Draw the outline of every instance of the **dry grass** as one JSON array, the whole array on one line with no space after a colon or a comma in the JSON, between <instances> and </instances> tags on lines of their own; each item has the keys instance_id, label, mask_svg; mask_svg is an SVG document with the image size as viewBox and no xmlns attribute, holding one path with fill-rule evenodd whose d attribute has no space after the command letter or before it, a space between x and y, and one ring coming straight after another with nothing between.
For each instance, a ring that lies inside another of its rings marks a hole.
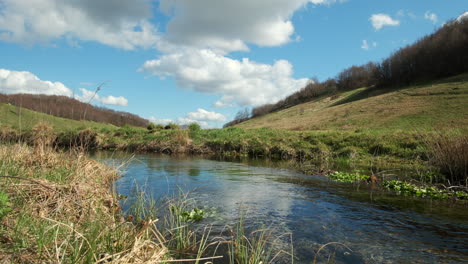
<instances>
[{"instance_id":1,"label":"dry grass","mask_svg":"<svg viewBox=\"0 0 468 264\"><path fill-rule=\"evenodd\" d=\"M468 134L464 133L454 133L444 132L442 133L431 134L425 136L426 144L428 145L430 162L437 166L441 169L441 172L449 177L450 184L460 184L464 185L468 184Z\"/></svg>"},{"instance_id":2,"label":"dry grass","mask_svg":"<svg viewBox=\"0 0 468 264\"><path fill-rule=\"evenodd\" d=\"M89 159L82 153L57 153L50 150L47 146L46 126L39 129L36 143L33 148L22 145L0 146L0 188L9 198L12 205L11 210L0 222L0 259L5 263L100 263L108 261L115 263L158 263L166 258L167 251L155 226L156 219L148 219L139 223L133 223L122 221L119 204L111 189L112 184L118 175L115 171L100 163Z\"/></svg>"}]
</instances>

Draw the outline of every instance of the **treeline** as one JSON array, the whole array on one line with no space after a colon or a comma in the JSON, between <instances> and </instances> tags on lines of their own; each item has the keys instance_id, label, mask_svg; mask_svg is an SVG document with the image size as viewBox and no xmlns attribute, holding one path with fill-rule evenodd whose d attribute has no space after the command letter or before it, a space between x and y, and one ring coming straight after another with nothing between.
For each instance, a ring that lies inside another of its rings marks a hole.
<instances>
[{"instance_id":1,"label":"treeline","mask_svg":"<svg viewBox=\"0 0 468 264\"><path fill-rule=\"evenodd\" d=\"M342 71L335 77L322 82L313 79L307 86L274 104L267 104L252 109L250 116L239 119L235 119L224 126L231 126L252 118L258 117L303 103L317 99L322 96L334 94L363 87L370 87L383 90L412 84L418 82L430 81L463 73L468 71L468 19L450 21L433 33L422 38L411 45L401 48L379 63L370 62L360 66L353 66Z\"/></svg>"},{"instance_id":2,"label":"treeline","mask_svg":"<svg viewBox=\"0 0 468 264\"><path fill-rule=\"evenodd\" d=\"M77 120L85 120L112 124L118 126L122 126L126 125L144 127L148 126L148 120L142 118L136 115L126 112L117 111L101 107L97 107L66 96L44 95L22 94L14 94L10 95L0 94L0 103L4 103L26 108L35 111L59 117Z\"/></svg>"}]
</instances>

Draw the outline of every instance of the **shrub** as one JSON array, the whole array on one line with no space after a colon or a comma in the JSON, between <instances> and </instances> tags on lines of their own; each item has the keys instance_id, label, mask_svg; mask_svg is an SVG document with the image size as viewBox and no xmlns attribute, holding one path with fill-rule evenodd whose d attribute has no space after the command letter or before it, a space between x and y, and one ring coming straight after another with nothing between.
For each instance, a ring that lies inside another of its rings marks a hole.
<instances>
[{"instance_id":1,"label":"shrub","mask_svg":"<svg viewBox=\"0 0 468 264\"><path fill-rule=\"evenodd\" d=\"M154 131L156 126L154 123L150 122L149 122L147 126L147 130L152 131Z\"/></svg>"},{"instance_id":2,"label":"shrub","mask_svg":"<svg viewBox=\"0 0 468 264\"><path fill-rule=\"evenodd\" d=\"M163 128L167 130L172 129L170 130L180 129L180 126L177 124L171 122L171 123L168 124Z\"/></svg>"},{"instance_id":3,"label":"shrub","mask_svg":"<svg viewBox=\"0 0 468 264\"><path fill-rule=\"evenodd\" d=\"M201 130L201 128L199 124L194 122L195 123L191 123L188 127L188 128L191 132L195 132Z\"/></svg>"},{"instance_id":4,"label":"shrub","mask_svg":"<svg viewBox=\"0 0 468 264\"><path fill-rule=\"evenodd\" d=\"M429 153L429 159L432 164L440 168L442 173L450 177L451 184L465 184L468 180L468 134L458 134L440 133L435 135L425 136L425 141L428 147Z\"/></svg>"}]
</instances>

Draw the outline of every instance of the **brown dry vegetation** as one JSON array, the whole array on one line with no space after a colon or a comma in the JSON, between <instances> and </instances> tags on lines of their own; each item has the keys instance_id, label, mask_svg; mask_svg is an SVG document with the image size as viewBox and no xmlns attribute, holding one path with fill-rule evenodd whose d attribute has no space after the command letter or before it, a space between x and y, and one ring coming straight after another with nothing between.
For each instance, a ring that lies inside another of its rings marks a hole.
<instances>
[{"instance_id":1,"label":"brown dry vegetation","mask_svg":"<svg viewBox=\"0 0 468 264\"><path fill-rule=\"evenodd\" d=\"M45 137L39 136L34 148L19 144L0 146L0 191L9 197L9 201L0 204L1 209L9 210L6 215L0 214L0 263L100 263L110 261L114 263L158 263L166 258L167 250L161 241L161 237L155 227L156 219L146 219L145 224L127 222L123 221L116 196L110 189L117 176L117 172L100 163L89 159L82 153L58 153L50 150L44 142ZM41 133L48 131L46 126L35 128Z\"/></svg>"}]
</instances>

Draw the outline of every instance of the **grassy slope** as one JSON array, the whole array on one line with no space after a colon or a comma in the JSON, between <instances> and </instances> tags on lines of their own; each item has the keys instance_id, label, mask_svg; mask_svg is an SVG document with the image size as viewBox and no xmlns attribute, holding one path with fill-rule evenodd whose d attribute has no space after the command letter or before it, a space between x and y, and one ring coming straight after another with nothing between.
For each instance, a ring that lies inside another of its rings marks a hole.
<instances>
[{"instance_id":1,"label":"grassy slope","mask_svg":"<svg viewBox=\"0 0 468 264\"><path fill-rule=\"evenodd\" d=\"M40 122L46 122L50 124L55 130L75 130L81 128L108 129L114 129L117 127L113 125L89 121L79 121L57 117L33 111L24 108L20 108L12 105L0 104L0 126L9 126L16 129L26 130L30 130L33 126Z\"/></svg>"},{"instance_id":2,"label":"grassy slope","mask_svg":"<svg viewBox=\"0 0 468 264\"><path fill-rule=\"evenodd\" d=\"M378 95L372 96L372 92L364 88L341 94L336 98L327 97L299 105L241 123L236 127L247 128L269 128L299 130L342 130L346 129L405 130L421 129L428 130L435 128L458 127L468 127L468 74L465 74L433 83L413 86Z\"/></svg>"}]
</instances>

